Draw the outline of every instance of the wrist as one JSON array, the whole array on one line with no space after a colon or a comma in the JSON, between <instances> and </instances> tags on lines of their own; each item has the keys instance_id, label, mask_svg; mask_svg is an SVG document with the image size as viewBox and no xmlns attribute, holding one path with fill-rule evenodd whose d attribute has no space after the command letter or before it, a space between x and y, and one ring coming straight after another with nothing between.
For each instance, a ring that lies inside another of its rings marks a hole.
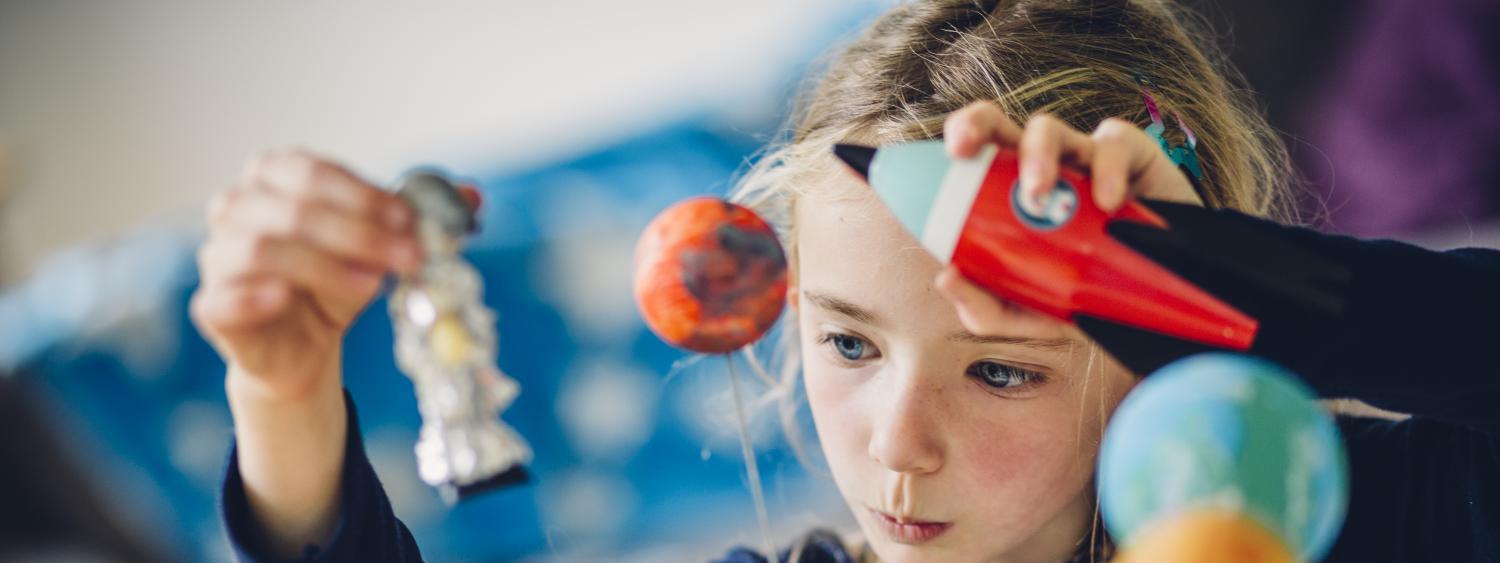
<instances>
[{"instance_id":1,"label":"wrist","mask_svg":"<svg viewBox=\"0 0 1500 563\"><path fill-rule=\"evenodd\" d=\"M251 405L282 409L326 405L331 397L341 396L341 364L340 359L336 353L324 366L309 373L295 374L272 374L254 373L233 362L227 365L225 380L225 390L232 409L237 405Z\"/></svg>"},{"instance_id":2,"label":"wrist","mask_svg":"<svg viewBox=\"0 0 1500 563\"><path fill-rule=\"evenodd\" d=\"M303 547L312 544L326 544L332 536L338 517L338 504L347 433L353 430L346 423L348 414L338 377L321 377L315 390L293 396L276 392L254 376L231 368L225 383L232 416L237 453L237 466L249 511L270 551L280 557L290 559L299 556Z\"/></svg>"}]
</instances>

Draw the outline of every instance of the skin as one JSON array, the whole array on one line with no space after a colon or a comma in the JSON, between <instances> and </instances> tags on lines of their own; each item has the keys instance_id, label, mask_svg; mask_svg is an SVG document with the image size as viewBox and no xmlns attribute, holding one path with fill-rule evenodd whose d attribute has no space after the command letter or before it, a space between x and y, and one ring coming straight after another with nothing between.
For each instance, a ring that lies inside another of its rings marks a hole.
<instances>
[{"instance_id":1,"label":"skin","mask_svg":"<svg viewBox=\"0 0 1500 563\"><path fill-rule=\"evenodd\" d=\"M1063 561L1088 537L1093 520L1092 480L1095 457L1106 418L1137 378L1100 352L1081 333L1063 323L1002 303L942 267L853 175L832 174L796 206L798 258L794 292L804 353L804 383L824 451L837 485L876 554L886 561ZM972 156L985 141L1016 147L1022 157L1023 189L1052 185L1059 162L1090 168L1096 180L1098 202L1107 209L1117 209L1128 193L1182 201L1197 200L1185 180L1138 129L1108 122L1090 137L1047 117L1035 118L1024 131L1009 122L993 104L979 104L952 115L947 123L948 150L956 156ZM885 532L881 518L952 524L945 533L927 542L908 542ZM1141 179L1158 175L1181 184L1144 184Z\"/></svg>"},{"instance_id":2,"label":"skin","mask_svg":"<svg viewBox=\"0 0 1500 563\"><path fill-rule=\"evenodd\" d=\"M822 446L836 484L878 556L889 561L1058 561L1066 559L1085 535L1094 513L1087 493L1104 414L1115 405L1134 380L1129 374L1096 358L1091 382L1085 371L1091 346L1060 323L1034 317L1003 326L985 341L964 327L954 308L932 284L943 268L868 195L799 206L799 318L804 354L804 383ZM952 528L931 542L910 546L884 534L871 509L905 520L952 522ZM998 387L975 371L997 368L1013 372L1010 387ZM856 180L841 180L827 191L857 190ZM1037 374L1027 382L1016 368Z\"/></svg>"},{"instance_id":3,"label":"skin","mask_svg":"<svg viewBox=\"0 0 1500 563\"><path fill-rule=\"evenodd\" d=\"M802 323L808 396L835 479L879 557L890 560L1058 561L1083 538L1092 515L1088 485L1100 427L1134 379L1066 326L1002 304L938 264L870 197L861 198L858 181L830 174L830 185L797 206L799 256L790 297ZM347 425L341 378L341 340L351 323L377 294L385 274L415 271L422 259L407 204L325 158L302 150L282 150L253 158L236 184L213 199L207 212L210 235L198 254L201 283L189 305L193 321L227 363L225 386L235 426L239 469L253 515L273 556L294 558L306 544L326 543L337 521L338 489ZM991 104L978 103L950 116L944 131L954 156L972 156L984 142L1019 147L1025 187L1051 186L1060 162L1091 169L1100 206L1116 210L1128 194L1194 202L1191 186L1142 132L1124 121L1107 121L1088 136L1043 115L1029 122L1023 132ZM949 532L924 545L903 545L881 535L870 508L900 517L953 522ZM864 338L878 357L841 363L837 348L816 340L829 331ZM1043 375L1026 385L998 389L984 384L1012 368L1020 367Z\"/></svg>"},{"instance_id":4,"label":"skin","mask_svg":"<svg viewBox=\"0 0 1500 563\"><path fill-rule=\"evenodd\" d=\"M199 251L200 285L190 303L192 320L227 363L225 386L234 422L239 469L251 509L274 556L296 557L304 545L325 542L337 521L338 485L347 428L341 378L341 339L351 323L378 293L383 275L393 271L411 271L420 264L420 249L414 237L412 212L405 203L325 159L302 150L274 151L251 160L235 186L215 196L207 211L210 235Z\"/></svg>"}]
</instances>

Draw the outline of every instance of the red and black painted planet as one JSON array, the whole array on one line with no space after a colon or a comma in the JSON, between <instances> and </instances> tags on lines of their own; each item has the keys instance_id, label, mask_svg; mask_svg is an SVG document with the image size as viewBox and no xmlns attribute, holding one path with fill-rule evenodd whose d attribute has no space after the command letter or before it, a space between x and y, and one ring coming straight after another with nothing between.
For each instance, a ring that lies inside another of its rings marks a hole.
<instances>
[{"instance_id":1,"label":"red and black painted planet","mask_svg":"<svg viewBox=\"0 0 1500 563\"><path fill-rule=\"evenodd\" d=\"M717 198L697 197L675 204L654 218L641 235L635 253L634 296L648 326L663 340L675 346L700 353L713 354L731 352L757 340L773 325L783 310L788 288L786 256L772 228L751 210Z\"/></svg>"}]
</instances>

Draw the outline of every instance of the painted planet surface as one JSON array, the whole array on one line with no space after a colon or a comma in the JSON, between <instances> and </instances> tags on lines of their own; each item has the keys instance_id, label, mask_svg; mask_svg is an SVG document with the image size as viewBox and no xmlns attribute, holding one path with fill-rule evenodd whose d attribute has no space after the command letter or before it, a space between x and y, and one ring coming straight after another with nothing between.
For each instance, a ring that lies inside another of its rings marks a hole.
<instances>
[{"instance_id":1,"label":"painted planet surface","mask_svg":"<svg viewBox=\"0 0 1500 563\"><path fill-rule=\"evenodd\" d=\"M1293 563L1297 560L1277 536L1255 520L1232 511L1209 509L1186 512L1159 523L1142 532L1139 538L1117 556L1111 563Z\"/></svg>"},{"instance_id":2,"label":"painted planet surface","mask_svg":"<svg viewBox=\"0 0 1500 563\"><path fill-rule=\"evenodd\" d=\"M1120 405L1108 427L1100 450L1098 480L1100 503L1105 525L1127 551L1143 530L1192 510L1214 508L1235 512L1262 524L1285 543L1298 560L1320 560L1329 550L1343 523L1348 495L1346 460L1335 422L1300 381L1272 362L1231 354L1203 354L1174 362L1147 377Z\"/></svg>"},{"instance_id":3,"label":"painted planet surface","mask_svg":"<svg viewBox=\"0 0 1500 563\"><path fill-rule=\"evenodd\" d=\"M667 343L699 353L724 353L738 349L760 338L774 323L784 308L788 285L786 256L771 226L749 209L716 198L702 196L677 203L652 219L636 245L634 289L636 301L649 327Z\"/></svg>"}]
</instances>

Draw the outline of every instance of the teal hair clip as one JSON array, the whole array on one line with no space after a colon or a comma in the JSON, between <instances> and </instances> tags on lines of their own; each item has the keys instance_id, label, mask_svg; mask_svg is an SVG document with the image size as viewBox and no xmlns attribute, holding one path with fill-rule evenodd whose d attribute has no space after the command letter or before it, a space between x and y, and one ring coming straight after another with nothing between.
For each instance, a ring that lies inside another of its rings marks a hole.
<instances>
[{"instance_id":1,"label":"teal hair clip","mask_svg":"<svg viewBox=\"0 0 1500 563\"><path fill-rule=\"evenodd\" d=\"M1165 124L1157 104L1151 93L1152 81L1138 74L1135 78L1140 88L1140 93L1153 122L1143 130L1154 139L1173 162L1189 174L1196 181L1202 181L1203 173L1196 153L1197 141L1195 134L1182 119L1180 115L1174 112L1173 116L1178 126L1185 134L1186 144L1173 146L1164 138Z\"/></svg>"}]
</instances>

